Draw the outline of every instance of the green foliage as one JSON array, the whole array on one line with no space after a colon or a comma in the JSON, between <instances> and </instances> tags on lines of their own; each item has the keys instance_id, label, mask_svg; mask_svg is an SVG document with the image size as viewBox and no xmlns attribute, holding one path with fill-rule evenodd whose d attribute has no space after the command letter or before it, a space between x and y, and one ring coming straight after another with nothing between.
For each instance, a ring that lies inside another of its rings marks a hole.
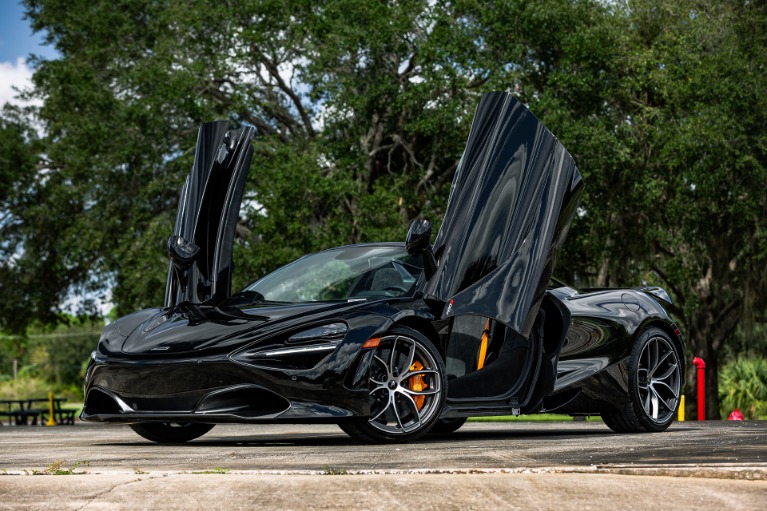
<instances>
[{"instance_id":1,"label":"green foliage","mask_svg":"<svg viewBox=\"0 0 767 511\"><path fill-rule=\"evenodd\" d=\"M83 475L88 473L82 470L78 471L79 466L88 464L80 461L74 463L68 468L64 466L65 461L57 460L48 465L45 469L39 470L33 470L31 475Z\"/></svg>"},{"instance_id":2,"label":"green foliage","mask_svg":"<svg viewBox=\"0 0 767 511\"><path fill-rule=\"evenodd\" d=\"M24 376L24 375L14 381L9 375L4 375L0 383L0 399L18 399L41 398L46 397L51 390L51 385L41 378Z\"/></svg>"},{"instance_id":3,"label":"green foliage","mask_svg":"<svg viewBox=\"0 0 767 511\"><path fill-rule=\"evenodd\" d=\"M49 392L72 401L81 401L83 370L98 340L102 324L85 321L70 318L71 325L59 325L55 328L30 328L27 336L0 336L0 397L11 399L20 399L46 397ZM13 379L13 363L15 359L18 370L17 379Z\"/></svg>"},{"instance_id":4,"label":"green foliage","mask_svg":"<svg viewBox=\"0 0 767 511\"><path fill-rule=\"evenodd\" d=\"M740 409L742 413L750 419L764 418L767 414L767 358L761 357L740 357L722 366L719 381L720 415L724 419L736 408Z\"/></svg>"},{"instance_id":5,"label":"green foliage","mask_svg":"<svg viewBox=\"0 0 767 511\"><path fill-rule=\"evenodd\" d=\"M194 471L190 473L197 475L200 474L206 475L207 474L211 474L224 475L229 473L231 469L216 467L216 468L210 470Z\"/></svg>"}]
</instances>

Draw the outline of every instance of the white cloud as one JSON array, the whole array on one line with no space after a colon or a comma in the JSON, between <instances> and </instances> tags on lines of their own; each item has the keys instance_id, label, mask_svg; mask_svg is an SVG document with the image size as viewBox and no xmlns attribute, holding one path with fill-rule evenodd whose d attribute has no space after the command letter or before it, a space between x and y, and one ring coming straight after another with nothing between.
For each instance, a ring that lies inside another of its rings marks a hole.
<instances>
[{"instance_id":1,"label":"white cloud","mask_svg":"<svg viewBox=\"0 0 767 511\"><path fill-rule=\"evenodd\" d=\"M31 84L31 79L34 72L27 65L23 57L18 57L15 63L7 61L0 62L0 107L7 102L19 104L23 104L23 102L16 98L18 92L13 88L22 89L28 88Z\"/></svg>"}]
</instances>

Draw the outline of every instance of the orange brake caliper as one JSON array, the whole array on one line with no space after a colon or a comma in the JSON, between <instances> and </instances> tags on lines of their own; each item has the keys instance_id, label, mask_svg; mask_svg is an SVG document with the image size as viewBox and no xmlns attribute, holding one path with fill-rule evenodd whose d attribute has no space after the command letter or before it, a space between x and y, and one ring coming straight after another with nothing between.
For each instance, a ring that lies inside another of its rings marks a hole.
<instances>
[{"instance_id":1,"label":"orange brake caliper","mask_svg":"<svg viewBox=\"0 0 767 511\"><path fill-rule=\"evenodd\" d=\"M421 392L428 387L424 380L424 374L419 374L410 377L409 379L410 389L417 392ZM427 396L412 396L418 410L420 411L424 404L425 398ZM415 361L410 368L410 372L416 371L420 371L424 369L424 366L419 361Z\"/></svg>"}]
</instances>

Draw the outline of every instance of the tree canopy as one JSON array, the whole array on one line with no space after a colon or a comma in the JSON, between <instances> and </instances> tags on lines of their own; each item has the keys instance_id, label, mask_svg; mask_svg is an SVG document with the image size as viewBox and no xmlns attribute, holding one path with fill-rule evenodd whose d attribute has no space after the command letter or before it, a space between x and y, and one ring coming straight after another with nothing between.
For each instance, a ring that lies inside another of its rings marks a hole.
<instances>
[{"instance_id":1,"label":"tree canopy","mask_svg":"<svg viewBox=\"0 0 767 511\"><path fill-rule=\"evenodd\" d=\"M559 137L575 158L586 181L586 194L556 272L577 285L632 286L650 283L668 287L691 354L705 357L715 376L718 357L738 325L764 320L767 242L767 125L767 7L763 2L726 0L542 0L361 2L350 0L196 0L188 2L26 0L28 18L61 55L55 60L35 59L34 87L25 94L40 101L40 107L5 108L0 121L0 321L0 329L18 334L33 320L55 322L68 295L94 297L108 290L119 314L161 303L167 266L164 244L172 228L178 192L191 163L197 125L216 118L256 126L255 155L235 249L236 287L306 252L345 243L402 239L409 221L421 215L439 222L479 95L490 90L512 90ZM708 410L717 410L716 377L710 378ZM84 312L94 313L93 304L86 298L79 303Z\"/></svg>"}]
</instances>

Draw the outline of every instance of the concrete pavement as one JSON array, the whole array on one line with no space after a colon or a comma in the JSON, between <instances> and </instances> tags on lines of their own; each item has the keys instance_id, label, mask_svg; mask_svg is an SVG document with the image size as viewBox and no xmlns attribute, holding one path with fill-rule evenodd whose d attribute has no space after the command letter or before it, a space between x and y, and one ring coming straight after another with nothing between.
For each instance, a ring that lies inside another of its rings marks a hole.
<instances>
[{"instance_id":1,"label":"concrete pavement","mask_svg":"<svg viewBox=\"0 0 767 511\"><path fill-rule=\"evenodd\" d=\"M126 427L79 424L73 427L0 427L0 474L0 509L202 509L206 508L323 509L593 509L670 507L676 509L763 509L767 500L767 422L688 422L674 425L666 434L615 435L600 423L471 423L452 435L405 445L365 445L353 442L334 426L219 425L202 438L184 445L156 445L143 440Z\"/></svg>"}]
</instances>

